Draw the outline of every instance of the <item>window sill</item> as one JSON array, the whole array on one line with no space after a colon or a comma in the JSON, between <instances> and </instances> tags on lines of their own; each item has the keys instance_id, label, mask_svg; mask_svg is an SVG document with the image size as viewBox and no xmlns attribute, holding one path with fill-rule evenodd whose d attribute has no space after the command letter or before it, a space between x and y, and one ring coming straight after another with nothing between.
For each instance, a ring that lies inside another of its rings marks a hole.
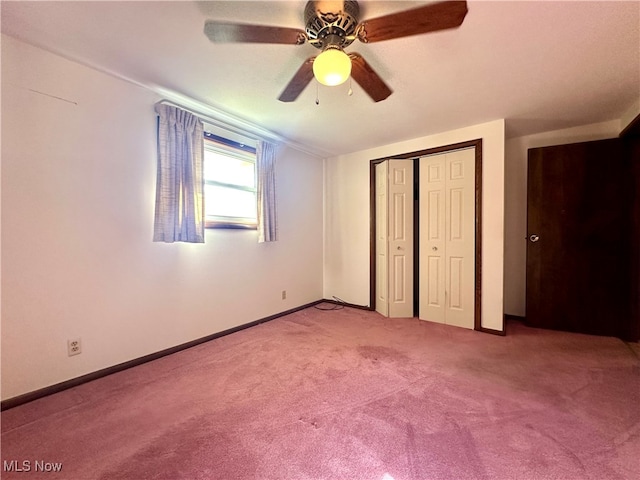
<instances>
[{"instance_id":1,"label":"window sill","mask_svg":"<svg viewBox=\"0 0 640 480\"><path fill-rule=\"evenodd\" d=\"M253 230L257 230L257 224L237 223L233 222L213 221L205 221L205 228L210 229L230 229Z\"/></svg>"}]
</instances>

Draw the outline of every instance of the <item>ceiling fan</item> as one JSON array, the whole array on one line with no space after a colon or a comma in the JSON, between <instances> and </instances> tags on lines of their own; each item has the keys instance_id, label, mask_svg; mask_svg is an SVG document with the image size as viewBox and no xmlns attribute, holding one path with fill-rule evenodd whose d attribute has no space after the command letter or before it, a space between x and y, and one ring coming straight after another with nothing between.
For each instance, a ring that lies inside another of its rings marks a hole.
<instances>
[{"instance_id":1,"label":"ceiling fan","mask_svg":"<svg viewBox=\"0 0 640 480\"><path fill-rule=\"evenodd\" d=\"M356 40L369 43L454 28L461 25L468 11L466 1L446 1L428 4L420 7L360 22L358 1L353 0L335 1L311 0L306 5L304 14L305 30L295 28L211 21L205 23L204 33L213 42L219 43L226 42L259 43L301 45L307 43L321 50L319 55L308 58L295 74L279 97L279 101L292 102L298 97L314 76L321 83L328 85L339 85L351 76L376 103L385 99L393 92L370 66L360 54L354 52L347 54L343 50Z\"/></svg>"}]
</instances>

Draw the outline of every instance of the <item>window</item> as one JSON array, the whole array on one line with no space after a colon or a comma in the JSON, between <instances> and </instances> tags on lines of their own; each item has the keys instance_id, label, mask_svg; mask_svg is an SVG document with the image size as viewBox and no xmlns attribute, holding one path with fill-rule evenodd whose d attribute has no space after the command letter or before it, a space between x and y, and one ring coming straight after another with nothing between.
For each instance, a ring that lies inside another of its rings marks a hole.
<instances>
[{"instance_id":1,"label":"window","mask_svg":"<svg viewBox=\"0 0 640 480\"><path fill-rule=\"evenodd\" d=\"M204 178L205 186L204 191L205 219L207 228L257 228L256 160L256 152L255 148L220 137L207 132L204 135Z\"/></svg>"}]
</instances>

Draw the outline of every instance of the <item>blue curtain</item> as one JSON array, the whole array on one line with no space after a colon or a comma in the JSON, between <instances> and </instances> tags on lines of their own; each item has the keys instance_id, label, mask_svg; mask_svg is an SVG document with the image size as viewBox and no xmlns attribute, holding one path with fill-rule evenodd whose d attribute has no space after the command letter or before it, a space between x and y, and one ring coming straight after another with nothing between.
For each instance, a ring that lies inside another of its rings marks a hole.
<instances>
[{"instance_id":1,"label":"blue curtain","mask_svg":"<svg viewBox=\"0 0 640 480\"><path fill-rule=\"evenodd\" d=\"M154 231L153 241L170 243L178 241L196 243L204 243L204 209L203 192L204 188L203 171L203 123L199 118L190 113L175 107L158 103L154 109L159 115L158 138L158 161Z\"/></svg>"},{"instance_id":2,"label":"blue curtain","mask_svg":"<svg viewBox=\"0 0 640 480\"><path fill-rule=\"evenodd\" d=\"M259 141L257 146L256 157L258 184L257 183L258 221L258 242L272 242L277 240L277 220L276 197L276 177L275 173L276 159L276 146L267 142Z\"/></svg>"}]
</instances>

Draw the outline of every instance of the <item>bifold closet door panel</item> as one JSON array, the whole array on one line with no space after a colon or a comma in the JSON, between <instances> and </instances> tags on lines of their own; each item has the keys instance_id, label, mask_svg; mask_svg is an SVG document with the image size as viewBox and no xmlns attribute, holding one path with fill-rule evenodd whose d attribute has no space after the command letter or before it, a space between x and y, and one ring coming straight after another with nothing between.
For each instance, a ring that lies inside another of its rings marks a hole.
<instances>
[{"instance_id":1,"label":"bifold closet door panel","mask_svg":"<svg viewBox=\"0 0 640 480\"><path fill-rule=\"evenodd\" d=\"M414 250L413 245L414 201L413 160L395 160L389 160L388 185L388 273L388 294L389 316L393 318L408 317L413 317L414 313L413 275Z\"/></svg>"},{"instance_id":2,"label":"bifold closet door panel","mask_svg":"<svg viewBox=\"0 0 640 480\"><path fill-rule=\"evenodd\" d=\"M419 263L419 315L420 319L474 329L475 267L475 149L467 149L454 152L420 158L420 201L419 236L420 240Z\"/></svg>"},{"instance_id":3,"label":"bifold closet door panel","mask_svg":"<svg viewBox=\"0 0 640 480\"><path fill-rule=\"evenodd\" d=\"M446 212L445 201L445 158L445 154L420 158L419 173L420 177L419 231L420 246L419 251L419 318L425 320L441 323L445 323L445 216Z\"/></svg>"},{"instance_id":4,"label":"bifold closet door panel","mask_svg":"<svg viewBox=\"0 0 640 480\"><path fill-rule=\"evenodd\" d=\"M376 237L375 241L376 257L376 294L375 303L377 312L384 316L389 317L388 302L388 212L388 160L380 163L376 164L375 169L376 194L375 198L376 206Z\"/></svg>"},{"instance_id":5,"label":"bifold closet door panel","mask_svg":"<svg viewBox=\"0 0 640 480\"><path fill-rule=\"evenodd\" d=\"M475 269L475 150L467 149L446 154L446 199L445 212L446 224L445 228L446 242L445 266L446 298L446 323L452 325L474 329Z\"/></svg>"}]
</instances>

